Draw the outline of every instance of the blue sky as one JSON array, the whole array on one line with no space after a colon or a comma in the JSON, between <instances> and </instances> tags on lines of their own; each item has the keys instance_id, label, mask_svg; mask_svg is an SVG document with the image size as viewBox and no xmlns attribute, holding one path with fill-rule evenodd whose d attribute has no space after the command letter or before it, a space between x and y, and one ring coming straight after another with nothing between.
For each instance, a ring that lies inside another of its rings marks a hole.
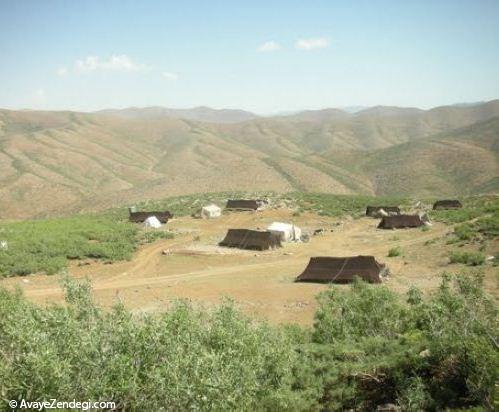
<instances>
[{"instance_id":1,"label":"blue sky","mask_svg":"<svg viewBox=\"0 0 499 412\"><path fill-rule=\"evenodd\" d=\"M219 108L241 108L264 114L292 110L359 105L394 105L426 108L439 105L499 98L499 1L454 0L426 1L159 1L47 1L0 0L0 108L19 108L89 110L135 106L191 107L201 105Z\"/></svg>"}]
</instances>

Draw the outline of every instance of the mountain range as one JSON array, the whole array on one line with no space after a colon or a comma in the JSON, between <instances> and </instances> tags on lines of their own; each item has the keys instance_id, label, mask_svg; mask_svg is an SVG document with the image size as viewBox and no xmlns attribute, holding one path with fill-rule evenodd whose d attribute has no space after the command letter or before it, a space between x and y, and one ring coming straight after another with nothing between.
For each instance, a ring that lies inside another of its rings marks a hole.
<instances>
[{"instance_id":1,"label":"mountain range","mask_svg":"<svg viewBox=\"0 0 499 412\"><path fill-rule=\"evenodd\" d=\"M375 195L450 196L496 192L499 188L499 99L488 102L437 107L429 110L381 106L353 110L329 109L304 111L286 115L263 117L240 110L218 110L202 107L191 109L170 109L159 107L133 108L85 113L65 111L22 111L0 110L0 218L23 218L98 209L133 203L139 200L199 192L242 190L309 191L349 194L359 193Z\"/></svg>"}]
</instances>

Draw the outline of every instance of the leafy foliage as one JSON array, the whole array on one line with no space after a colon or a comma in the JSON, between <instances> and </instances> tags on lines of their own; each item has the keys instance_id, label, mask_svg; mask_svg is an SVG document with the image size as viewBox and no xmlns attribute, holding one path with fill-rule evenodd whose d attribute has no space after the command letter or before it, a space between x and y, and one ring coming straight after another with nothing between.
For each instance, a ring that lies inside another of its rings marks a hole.
<instances>
[{"instance_id":1,"label":"leafy foliage","mask_svg":"<svg viewBox=\"0 0 499 412\"><path fill-rule=\"evenodd\" d=\"M133 315L119 304L105 312L92 302L89 283L77 284L67 280L67 305L41 308L29 303L20 294L0 290L0 399L30 399L65 398L114 400L120 409L133 410L178 410L375 410L377 405L390 402L399 405L404 411L443 410L450 408L493 408L493 393L499 365L497 310L493 301L483 293L481 275L473 273L467 276L445 276L439 289L426 299L418 289L410 289L406 301L384 286L373 286L357 280L349 289L336 286L321 294L314 327L310 330L293 325L280 328L254 322L238 313L230 301L211 311L196 310L184 302L179 302L163 314Z\"/></svg>"},{"instance_id":2,"label":"leafy foliage","mask_svg":"<svg viewBox=\"0 0 499 412\"><path fill-rule=\"evenodd\" d=\"M127 222L118 221L106 216L82 216L66 218L26 221L0 224L0 239L8 242L8 249L0 249L0 275L8 276L15 275L24 275L37 272L56 273L66 266L68 259L77 259L92 258L112 261L130 258L135 247L137 230L135 226Z\"/></svg>"},{"instance_id":3,"label":"leafy foliage","mask_svg":"<svg viewBox=\"0 0 499 412\"><path fill-rule=\"evenodd\" d=\"M263 324L253 324L234 310L231 303L227 302L213 312L207 313L195 310L185 302L179 302L169 311L158 316L134 317L119 304L108 313L95 306L90 298L88 284L80 285L69 283L67 295L67 307L54 306L43 309L29 304L20 296L0 290L0 361L0 399L47 399L51 397L62 399L102 399L116 401L120 410L220 410L279 410L308 409L307 400L300 396L300 392L291 390L293 380L292 367L296 364L297 354L292 350L291 341L283 332Z\"/></svg>"},{"instance_id":4,"label":"leafy foliage","mask_svg":"<svg viewBox=\"0 0 499 412\"><path fill-rule=\"evenodd\" d=\"M384 286L374 288L360 282L354 284L350 291L334 289L323 294L320 299L320 307L317 313L312 343L306 350L322 388L321 403L324 408L330 410L373 410L381 403L394 403L409 411L440 410L447 408L481 406L493 409L493 393L499 365L497 311L492 301L483 293L481 276L475 274L470 276L445 277L440 288L430 299L425 301L417 289L410 289L406 305Z\"/></svg>"},{"instance_id":5,"label":"leafy foliage","mask_svg":"<svg viewBox=\"0 0 499 412\"><path fill-rule=\"evenodd\" d=\"M460 263L465 264L471 266L479 266L485 264L485 255L479 252L467 252L453 251L450 255L450 263Z\"/></svg>"}]
</instances>

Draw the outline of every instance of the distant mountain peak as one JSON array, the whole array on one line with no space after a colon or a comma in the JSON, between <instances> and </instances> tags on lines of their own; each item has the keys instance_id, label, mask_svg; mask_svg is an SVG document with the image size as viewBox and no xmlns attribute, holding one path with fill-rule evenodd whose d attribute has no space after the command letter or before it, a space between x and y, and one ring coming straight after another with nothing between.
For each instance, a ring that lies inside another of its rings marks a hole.
<instances>
[{"instance_id":1,"label":"distant mountain peak","mask_svg":"<svg viewBox=\"0 0 499 412\"><path fill-rule=\"evenodd\" d=\"M155 119L163 117L214 123L236 123L259 118L256 114L247 111L236 109L215 109L205 106L198 106L193 108L181 109L175 109L158 106L152 106L143 108L133 107L122 109L116 109L102 110L95 113L115 116L127 119Z\"/></svg>"}]
</instances>

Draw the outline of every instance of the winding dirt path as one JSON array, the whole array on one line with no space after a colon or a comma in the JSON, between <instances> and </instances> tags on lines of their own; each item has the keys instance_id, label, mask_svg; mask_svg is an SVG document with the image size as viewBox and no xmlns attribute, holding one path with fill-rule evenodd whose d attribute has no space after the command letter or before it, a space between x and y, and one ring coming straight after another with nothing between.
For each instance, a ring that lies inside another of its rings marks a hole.
<instances>
[{"instance_id":1,"label":"winding dirt path","mask_svg":"<svg viewBox=\"0 0 499 412\"><path fill-rule=\"evenodd\" d=\"M169 228L177 232L175 239L159 241L140 247L131 261L112 264L95 263L70 268L71 275L77 278L87 278L91 280L95 298L101 305L110 306L118 298L129 308L139 311L162 311L178 298L190 299L193 303L208 306L218 304L224 296L231 297L244 312L275 322L295 322L311 324L316 307L315 296L328 285L294 283L294 279L304 268L312 256L370 254L388 265L392 274L386 283L393 290L405 292L412 284L429 291L439 284L439 274L448 269L448 262L445 241L440 241L452 228L438 223L428 231L413 229L390 231L376 229L377 220L366 218L355 220L339 220L306 213L296 218L291 211L279 209L256 213L232 213L215 220L199 220L188 217L177 219L168 224ZM215 247L229 228L264 228L273 221L291 221L306 230L326 228L326 235L313 237L309 243L287 244L281 249L266 252L234 251ZM64 300L58 277L34 275L27 278L8 278L0 283L8 287L20 286L28 298L38 303L57 302ZM403 257L386 258L388 250L396 245L402 249ZM200 255L194 252L200 248L208 250ZM439 246L427 245L427 241L439 242ZM168 248L172 253L166 256L161 253Z\"/></svg>"}]
</instances>

